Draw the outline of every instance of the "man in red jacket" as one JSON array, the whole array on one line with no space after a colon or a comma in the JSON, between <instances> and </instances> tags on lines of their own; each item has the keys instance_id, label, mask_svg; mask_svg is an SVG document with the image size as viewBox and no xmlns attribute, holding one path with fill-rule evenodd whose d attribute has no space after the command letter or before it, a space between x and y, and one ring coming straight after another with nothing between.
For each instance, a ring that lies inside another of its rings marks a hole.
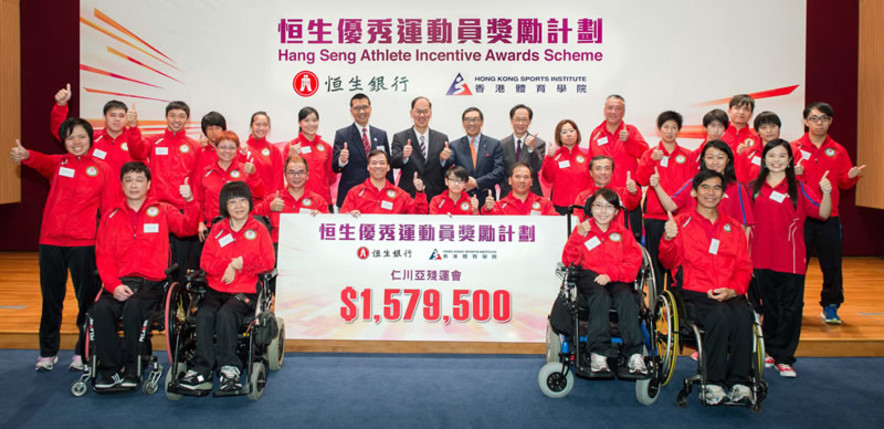
<instances>
[{"instance_id":1,"label":"man in red jacket","mask_svg":"<svg viewBox=\"0 0 884 429\"><path fill-rule=\"evenodd\" d=\"M389 154L382 150L372 150L368 157L367 168L370 177L361 184L350 189L343 201L340 212L349 213L355 216L362 214L428 214L428 203L423 182L415 171L413 182L416 192L414 200L404 191L387 180L387 174L390 170Z\"/></svg>"},{"instance_id":2,"label":"man in red jacket","mask_svg":"<svg viewBox=\"0 0 884 429\"><path fill-rule=\"evenodd\" d=\"M169 263L169 233L181 236L193 235L200 208L193 201L192 195L186 195L185 211L183 215L171 205L157 201L147 195L151 182L151 172L144 163L132 162L123 165L120 171L123 191L127 199L108 212L99 225L96 246L97 264L104 291L92 309L95 330L96 354L100 362L95 388L109 388L116 387L135 388L139 382L136 364L139 352L138 340L143 323L159 306L163 297L164 271ZM123 316L124 347L116 332L116 322Z\"/></svg>"},{"instance_id":3,"label":"man in red jacket","mask_svg":"<svg viewBox=\"0 0 884 429\"><path fill-rule=\"evenodd\" d=\"M557 212L549 199L535 194L531 191L533 183L532 170L528 164L518 162L513 165L508 181L512 191L499 201L495 201L492 195L487 196L484 204L481 209L481 214L490 215L529 215L533 216L542 215L557 216Z\"/></svg>"},{"instance_id":4,"label":"man in red jacket","mask_svg":"<svg viewBox=\"0 0 884 429\"><path fill-rule=\"evenodd\" d=\"M740 223L718 211L718 205L724 193L726 182L721 174L711 170L702 170L695 176L692 186L697 203L696 208L680 212L674 219L670 212L659 250L660 262L668 269L680 269L682 274L681 291L689 318L700 323L706 329L703 339L707 373L707 384L701 394L708 405L720 404L726 397L725 388L730 387L729 399L734 402L754 401L753 391L746 385L751 368L753 312L744 297L753 272L746 239L742 231Z\"/></svg>"},{"instance_id":5,"label":"man in red jacket","mask_svg":"<svg viewBox=\"0 0 884 429\"><path fill-rule=\"evenodd\" d=\"M820 303L823 309L821 317L827 324L841 324L837 309L844 302L842 270L842 241L839 211L840 191L850 189L858 182L862 170L866 165L854 166L845 148L832 139L828 133L833 117L833 109L829 104L822 102L810 103L803 113L805 126L809 129L801 138L791 143L794 158L796 178L809 184L818 184L826 172L832 181L833 188L831 193L832 209L830 217L825 221L808 218L805 222L805 244L807 258L815 248L823 276L823 284Z\"/></svg>"}]
</instances>

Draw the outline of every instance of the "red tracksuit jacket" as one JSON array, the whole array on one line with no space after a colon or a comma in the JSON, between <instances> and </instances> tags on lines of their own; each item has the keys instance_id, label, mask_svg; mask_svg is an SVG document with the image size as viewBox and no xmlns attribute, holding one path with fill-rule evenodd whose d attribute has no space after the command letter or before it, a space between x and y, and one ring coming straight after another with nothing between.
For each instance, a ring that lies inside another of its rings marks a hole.
<instances>
[{"instance_id":1,"label":"red tracksuit jacket","mask_svg":"<svg viewBox=\"0 0 884 429\"><path fill-rule=\"evenodd\" d=\"M250 216L239 231L233 231L230 226L230 219L226 218L213 226L205 242L200 261L200 266L206 273L209 287L219 292L235 294L240 293L256 294L257 274L274 268L275 258L273 245L266 227ZM243 269L237 272L232 284L225 284L222 280L223 275L231 260L237 257L243 257Z\"/></svg>"},{"instance_id":2,"label":"red tracksuit jacket","mask_svg":"<svg viewBox=\"0 0 884 429\"><path fill-rule=\"evenodd\" d=\"M737 221L719 212L719 216L714 224L702 216L694 208L682 212L674 217L679 229L677 236L673 240L661 239L659 250L659 260L665 268L674 270L680 266L683 271L683 289L704 293L711 290L723 287L735 290L737 294L746 294L752 274L752 265L748 252L748 247L745 234Z\"/></svg>"},{"instance_id":3,"label":"red tracksuit jacket","mask_svg":"<svg viewBox=\"0 0 884 429\"><path fill-rule=\"evenodd\" d=\"M619 196L621 205L620 211L614 221L624 225L624 214L623 210L630 211L634 210L639 207L641 200L641 188L634 194L629 193L626 187L611 187L609 183L608 188L614 191ZM599 189L592 181L590 186L578 194L573 204L577 205L584 206L589 197ZM574 214L579 218L581 222L585 219L586 215L582 209L575 209Z\"/></svg>"},{"instance_id":4,"label":"red tracksuit jacket","mask_svg":"<svg viewBox=\"0 0 884 429\"><path fill-rule=\"evenodd\" d=\"M789 197L787 180L783 180L773 188L765 181L752 202L752 208L757 221L752 238L752 258L754 268L803 275L806 271L806 251L804 241L804 224L807 216L819 219L820 197L816 191L802 182L798 182L797 199L795 207Z\"/></svg>"},{"instance_id":5,"label":"red tracksuit jacket","mask_svg":"<svg viewBox=\"0 0 884 429\"><path fill-rule=\"evenodd\" d=\"M284 160L276 146L270 143L265 139L256 139L254 136L250 135L247 141L245 160L244 162L251 160L256 168L256 172L263 184L264 194L270 194L284 188L285 183L284 178L283 164Z\"/></svg>"},{"instance_id":6,"label":"red tracksuit jacket","mask_svg":"<svg viewBox=\"0 0 884 429\"><path fill-rule=\"evenodd\" d=\"M115 189L121 187L119 177L114 175L108 164L87 154L79 157L70 154L58 155L47 155L29 149L29 157L22 163L34 169L49 180L50 188L44 209L39 244L67 247L94 246L99 214L117 202L118 193Z\"/></svg>"},{"instance_id":7,"label":"red tracksuit jacket","mask_svg":"<svg viewBox=\"0 0 884 429\"><path fill-rule=\"evenodd\" d=\"M202 215L201 220L209 226L215 217L220 215L219 199L221 190L226 183L234 181L241 181L246 182L253 196L253 201L259 202L264 193L262 181L257 172L252 175L245 173L242 164L235 158L226 170L217 163L206 168L199 177L195 177L195 185L192 189L195 198L202 207Z\"/></svg>"},{"instance_id":8,"label":"red tracksuit jacket","mask_svg":"<svg viewBox=\"0 0 884 429\"><path fill-rule=\"evenodd\" d=\"M579 233L575 226L563 250L562 261L565 265L575 264L585 269L607 275L613 282L633 282L636 278L642 263L642 252L631 231L627 230L622 224L612 221L607 231L603 232L596 225L594 219L590 219L591 230L584 236Z\"/></svg>"},{"instance_id":9,"label":"red tracksuit jacket","mask_svg":"<svg viewBox=\"0 0 884 429\"><path fill-rule=\"evenodd\" d=\"M305 190L304 194L299 199L295 199L286 189L265 196L261 203L254 208L253 212L254 214L268 217L271 222L271 237L273 243L278 243L279 239L280 214L284 213L305 213L309 214L313 210L317 210L321 213L329 213L328 206L328 202L318 194L309 190ZM275 212L270 209L271 202L278 196L284 200L284 209L280 212Z\"/></svg>"},{"instance_id":10,"label":"red tracksuit jacket","mask_svg":"<svg viewBox=\"0 0 884 429\"><path fill-rule=\"evenodd\" d=\"M149 196L137 213L129 207L126 201L122 201L119 205L106 213L99 226L96 243L96 263L104 288L111 293L121 283L118 278L126 276L140 277L153 281L164 280L170 257L169 232L181 237L196 235L199 207L195 200L185 204L184 215L169 204L159 202Z\"/></svg>"},{"instance_id":11,"label":"red tracksuit jacket","mask_svg":"<svg viewBox=\"0 0 884 429\"><path fill-rule=\"evenodd\" d=\"M514 192L510 192L507 196L496 202L494 208L490 211L485 210L484 204L480 208L480 213L484 215L543 215L558 216L551 201L544 197L539 196L529 191L524 202L515 197Z\"/></svg>"},{"instance_id":12,"label":"red tracksuit jacket","mask_svg":"<svg viewBox=\"0 0 884 429\"><path fill-rule=\"evenodd\" d=\"M322 137L316 134L312 142L307 140L300 132L298 137L290 141L276 144L280 151L282 156L283 162L289 157L289 147L300 142L301 148L301 155L307 162L309 169L309 176L306 184L306 188L322 196L325 201L332 202L330 188L337 180L337 175L332 169L332 146L320 138Z\"/></svg>"},{"instance_id":13,"label":"red tracksuit jacket","mask_svg":"<svg viewBox=\"0 0 884 429\"><path fill-rule=\"evenodd\" d=\"M649 146L637 128L622 121L615 133L609 133L606 126L607 122L603 122L593 130L590 136L590 158L601 155L609 156L613 159L616 167L611 182L612 186L625 188L627 171L631 173L634 178L637 174L638 162L641 156L648 150ZM625 128L629 134L628 140L624 142L619 139L619 132Z\"/></svg>"},{"instance_id":14,"label":"red tracksuit jacket","mask_svg":"<svg viewBox=\"0 0 884 429\"><path fill-rule=\"evenodd\" d=\"M183 209L185 201L179 192L180 185L184 184L184 178L191 178L192 185L200 154L200 148L199 144L187 136L184 130L174 133L167 129L163 134L153 135L146 138L141 138L141 132L136 126L127 130L128 145L133 158L140 160L147 159L147 163L151 170L152 177L151 193L162 202L167 202L179 209Z\"/></svg>"},{"instance_id":15,"label":"red tracksuit jacket","mask_svg":"<svg viewBox=\"0 0 884 429\"><path fill-rule=\"evenodd\" d=\"M449 197L448 191L446 191L434 197L429 204L429 214L433 215L440 214L463 215L471 215L473 214L470 196L465 192L462 193L459 200L455 201Z\"/></svg>"},{"instance_id":16,"label":"red tracksuit jacket","mask_svg":"<svg viewBox=\"0 0 884 429\"><path fill-rule=\"evenodd\" d=\"M803 181L820 194L819 183L825 171L829 172L827 178L831 181L833 188L831 193L832 203L831 217L839 216L840 191L849 189L857 183L860 176L850 179L848 174L853 165L845 148L828 136L826 140L819 149L811 142L806 132L802 137L791 143L793 154L793 164L797 164L799 160L803 160L801 164L805 170L803 175L796 178Z\"/></svg>"},{"instance_id":17,"label":"red tracksuit jacket","mask_svg":"<svg viewBox=\"0 0 884 429\"><path fill-rule=\"evenodd\" d=\"M650 177L653 173L656 166L660 175L660 184L667 193L671 195L687 180L693 178L697 171L697 167L693 160L691 153L677 144L672 153L667 152L661 141L657 146L648 150L642 156L639 166L637 182L643 186L648 186ZM649 190L646 197L645 208L645 218L660 220L668 219L667 215L663 209L656 194L653 190ZM664 158L655 162L651 157L653 150L658 148L664 152Z\"/></svg>"},{"instance_id":18,"label":"red tracksuit jacket","mask_svg":"<svg viewBox=\"0 0 884 429\"><path fill-rule=\"evenodd\" d=\"M541 170L541 177L547 182L551 184L551 201L555 206L566 207L572 203L579 192L587 187L591 180L589 173L589 156L587 151L575 145L571 150L561 145L553 157L545 157Z\"/></svg>"},{"instance_id":19,"label":"red tracksuit jacket","mask_svg":"<svg viewBox=\"0 0 884 429\"><path fill-rule=\"evenodd\" d=\"M425 214L429 211L425 193L417 192L413 200L407 192L386 181L383 189L379 191L371 182L370 177L361 184L354 187L349 191L340 209L340 213L348 213L356 209L363 214Z\"/></svg>"},{"instance_id":20,"label":"red tracksuit jacket","mask_svg":"<svg viewBox=\"0 0 884 429\"><path fill-rule=\"evenodd\" d=\"M728 144L731 148L736 158L741 155L737 155L737 147L741 144L751 140L753 144L752 148L758 148L761 142L760 138L751 127L747 126L737 131L736 127L732 124L729 124L722 137L721 140Z\"/></svg>"},{"instance_id":21,"label":"red tracksuit jacket","mask_svg":"<svg viewBox=\"0 0 884 429\"><path fill-rule=\"evenodd\" d=\"M755 226L755 217L750 202L751 198L747 187L740 182L729 183L718 207L719 212L724 214L736 220L745 226ZM691 196L692 184L692 179L686 182L673 194L669 196L677 206L676 213L688 208L692 209L696 208L696 199Z\"/></svg>"}]
</instances>

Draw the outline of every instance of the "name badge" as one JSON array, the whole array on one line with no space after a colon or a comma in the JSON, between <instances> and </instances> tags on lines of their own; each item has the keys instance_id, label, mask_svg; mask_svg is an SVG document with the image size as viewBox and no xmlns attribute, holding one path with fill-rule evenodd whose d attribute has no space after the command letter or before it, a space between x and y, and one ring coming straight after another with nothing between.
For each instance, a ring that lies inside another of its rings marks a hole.
<instances>
[{"instance_id":1,"label":"name badge","mask_svg":"<svg viewBox=\"0 0 884 429\"><path fill-rule=\"evenodd\" d=\"M378 150L381 150L386 151L386 150L385 146L381 145L380 145L376 146L377 151Z\"/></svg>"},{"instance_id":2,"label":"name badge","mask_svg":"<svg viewBox=\"0 0 884 429\"><path fill-rule=\"evenodd\" d=\"M751 163L757 166L760 166L761 164L761 160L759 156L753 156L751 160Z\"/></svg>"},{"instance_id":3,"label":"name badge","mask_svg":"<svg viewBox=\"0 0 884 429\"><path fill-rule=\"evenodd\" d=\"M308 147L310 146L306 147L301 147L301 153L303 154L307 154L312 153L312 147Z\"/></svg>"},{"instance_id":4,"label":"name badge","mask_svg":"<svg viewBox=\"0 0 884 429\"><path fill-rule=\"evenodd\" d=\"M597 140L597 144L600 146L604 145L608 143L608 140L606 136L603 136L598 139Z\"/></svg>"},{"instance_id":5,"label":"name badge","mask_svg":"<svg viewBox=\"0 0 884 429\"><path fill-rule=\"evenodd\" d=\"M811 154L811 153L800 149L802 157L803 160L807 160L810 158Z\"/></svg>"},{"instance_id":6,"label":"name badge","mask_svg":"<svg viewBox=\"0 0 884 429\"><path fill-rule=\"evenodd\" d=\"M393 203L389 201L382 201L380 205L381 208L387 210L392 210L393 206Z\"/></svg>"},{"instance_id":7,"label":"name badge","mask_svg":"<svg viewBox=\"0 0 884 429\"><path fill-rule=\"evenodd\" d=\"M660 166L664 167L668 167L669 159L671 157L667 156L664 156L660 161Z\"/></svg>"},{"instance_id":8,"label":"name badge","mask_svg":"<svg viewBox=\"0 0 884 429\"><path fill-rule=\"evenodd\" d=\"M594 237L584 243L585 247L589 250L591 251L592 250L596 247L601 244L601 242L597 236L594 236Z\"/></svg>"},{"instance_id":9,"label":"name badge","mask_svg":"<svg viewBox=\"0 0 884 429\"><path fill-rule=\"evenodd\" d=\"M718 251L720 243L718 239L712 239L710 243L709 252L711 254L716 255Z\"/></svg>"},{"instance_id":10,"label":"name badge","mask_svg":"<svg viewBox=\"0 0 884 429\"><path fill-rule=\"evenodd\" d=\"M159 231L159 224L155 223L145 223L143 226L143 232L146 233L158 233Z\"/></svg>"},{"instance_id":11,"label":"name badge","mask_svg":"<svg viewBox=\"0 0 884 429\"><path fill-rule=\"evenodd\" d=\"M64 177L73 178L75 174L75 170L70 168L65 167L61 166L59 170L59 175Z\"/></svg>"},{"instance_id":12,"label":"name badge","mask_svg":"<svg viewBox=\"0 0 884 429\"><path fill-rule=\"evenodd\" d=\"M570 161L568 160L563 160L565 161L560 161L558 164L559 168L568 168L570 165Z\"/></svg>"},{"instance_id":13,"label":"name badge","mask_svg":"<svg viewBox=\"0 0 884 429\"><path fill-rule=\"evenodd\" d=\"M106 152L99 149L95 149L93 152L93 157L95 157L103 160L105 159L107 154Z\"/></svg>"},{"instance_id":14,"label":"name badge","mask_svg":"<svg viewBox=\"0 0 884 429\"><path fill-rule=\"evenodd\" d=\"M299 209L299 213L304 214L311 214L312 212L312 210L311 209L302 207L302 208Z\"/></svg>"},{"instance_id":15,"label":"name badge","mask_svg":"<svg viewBox=\"0 0 884 429\"><path fill-rule=\"evenodd\" d=\"M529 214L531 216L540 216L542 213L540 211L536 210L531 210Z\"/></svg>"},{"instance_id":16,"label":"name badge","mask_svg":"<svg viewBox=\"0 0 884 429\"><path fill-rule=\"evenodd\" d=\"M169 151L169 148L167 147L156 147L155 150L155 154L158 155L168 155Z\"/></svg>"},{"instance_id":17,"label":"name badge","mask_svg":"<svg viewBox=\"0 0 884 429\"><path fill-rule=\"evenodd\" d=\"M219 244L222 248L234 241L234 239L232 235L230 233L219 239Z\"/></svg>"},{"instance_id":18,"label":"name badge","mask_svg":"<svg viewBox=\"0 0 884 429\"><path fill-rule=\"evenodd\" d=\"M787 195L776 191L773 191L770 195L770 199L778 203L782 203L784 200L786 196Z\"/></svg>"}]
</instances>

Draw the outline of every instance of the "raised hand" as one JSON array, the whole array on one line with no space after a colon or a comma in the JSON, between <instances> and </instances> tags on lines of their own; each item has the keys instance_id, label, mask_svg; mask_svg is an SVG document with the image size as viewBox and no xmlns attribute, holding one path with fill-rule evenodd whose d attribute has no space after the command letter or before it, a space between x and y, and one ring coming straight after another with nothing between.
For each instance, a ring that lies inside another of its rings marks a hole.
<instances>
[{"instance_id":1,"label":"raised hand","mask_svg":"<svg viewBox=\"0 0 884 429\"><path fill-rule=\"evenodd\" d=\"M635 194L638 190L637 184L636 183L631 177L631 172L627 171L626 185L627 191L631 194Z\"/></svg>"},{"instance_id":2,"label":"raised hand","mask_svg":"<svg viewBox=\"0 0 884 429\"><path fill-rule=\"evenodd\" d=\"M536 142L536 135L529 135L525 140L524 142L525 146L526 146L532 150L536 149L535 148Z\"/></svg>"},{"instance_id":3,"label":"raised hand","mask_svg":"<svg viewBox=\"0 0 884 429\"><path fill-rule=\"evenodd\" d=\"M189 177L185 177L183 184L179 186L179 192L182 197L187 201L191 201L193 198L192 190L189 184Z\"/></svg>"},{"instance_id":4,"label":"raised hand","mask_svg":"<svg viewBox=\"0 0 884 429\"><path fill-rule=\"evenodd\" d=\"M10 156L14 163L19 163L28 158L30 154L28 150L21 145L20 140L16 139L16 146L11 149Z\"/></svg>"},{"instance_id":5,"label":"raised hand","mask_svg":"<svg viewBox=\"0 0 884 429\"><path fill-rule=\"evenodd\" d=\"M657 166L654 169L654 174L650 176L649 181L649 185L653 188L657 188L660 184L660 177Z\"/></svg>"},{"instance_id":6,"label":"raised hand","mask_svg":"<svg viewBox=\"0 0 884 429\"><path fill-rule=\"evenodd\" d=\"M853 179L860 175L861 171L867 166L865 165L861 165L863 166L855 166L850 169L848 173L848 178Z\"/></svg>"},{"instance_id":7,"label":"raised hand","mask_svg":"<svg viewBox=\"0 0 884 429\"><path fill-rule=\"evenodd\" d=\"M469 191L474 189L477 188L477 182L475 178L470 176L465 186L465 190Z\"/></svg>"},{"instance_id":8,"label":"raised hand","mask_svg":"<svg viewBox=\"0 0 884 429\"><path fill-rule=\"evenodd\" d=\"M452 152L449 146L449 142L447 141L446 140L444 149L441 151L440 155L440 159L443 161L447 161L450 157Z\"/></svg>"},{"instance_id":9,"label":"raised hand","mask_svg":"<svg viewBox=\"0 0 884 429\"><path fill-rule=\"evenodd\" d=\"M800 176L804 174L805 170L804 167L800 164L803 162L803 158L798 160L797 164L795 166L794 171L796 176Z\"/></svg>"},{"instance_id":10,"label":"raised hand","mask_svg":"<svg viewBox=\"0 0 884 429\"><path fill-rule=\"evenodd\" d=\"M663 150L658 147L653 150L651 154L651 158L655 161L659 161L663 158L665 154Z\"/></svg>"},{"instance_id":11,"label":"raised hand","mask_svg":"<svg viewBox=\"0 0 884 429\"><path fill-rule=\"evenodd\" d=\"M678 233L678 226L671 212L667 210L668 219L664 225L664 237L666 240L670 240L676 237Z\"/></svg>"},{"instance_id":12,"label":"raised hand","mask_svg":"<svg viewBox=\"0 0 884 429\"><path fill-rule=\"evenodd\" d=\"M554 139L548 142L550 146L547 150L546 156L549 157L555 157L559 148Z\"/></svg>"},{"instance_id":13,"label":"raised hand","mask_svg":"<svg viewBox=\"0 0 884 429\"><path fill-rule=\"evenodd\" d=\"M823 175L819 183L820 188L823 193L827 193L827 194L831 192L833 187L827 176L829 173L828 169Z\"/></svg>"},{"instance_id":14,"label":"raised hand","mask_svg":"<svg viewBox=\"0 0 884 429\"><path fill-rule=\"evenodd\" d=\"M299 155L301 154L301 146L300 142L295 144L289 146L289 154L290 156Z\"/></svg>"},{"instance_id":15,"label":"raised hand","mask_svg":"<svg viewBox=\"0 0 884 429\"><path fill-rule=\"evenodd\" d=\"M587 233L591 231L591 228L590 217L587 217L585 220L577 225L577 232L584 236L588 234Z\"/></svg>"},{"instance_id":16,"label":"raised hand","mask_svg":"<svg viewBox=\"0 0 884 429\"><path fill-rule=\"evenodd\" d=\"M484 205L486 211L491 211L494 207L496 202L492 195L488 195L485 200Z\"/></svg>"},{"instance_id":17,"label":"raised hand","mask_svg":"<svg viewBox=\"0 0 884 429\"><path fill-rule=\"evenodd\" d=\"M137 126L137 121L138 117L136 107L134 102L133 101L131 108L127 111L126 116L129 127L133 127L133 128Z\"/></svg>"},{"instance_id":18,"label":"raised hand","mask_svg":"<svg viewBox=\"0 0 884 429\"><path fill-rule=\"evenodd\" d=\"M417 172L414 172L413 183L416 192L424 192L425 188L423 181L420 179Z\"/></svg>"},{"instance_id":19,"label":"raised hand","mask_svg":"<svg viewBox=\"0 0 884 429\"><path fill-rule=\"evenodd\" d=\"M621 141L626 142L628 139L629 138L629 134L628 130L625 127L620 131L618 136Z\"/></svg>"},{"instance_id":20,"label":"raised hand","mask_svg":"<svg viewBox=\"0 0 884 429\"><path fill-rule=\"evenodd\" d=\"M274 212L282 212L284 208L284 200L280 197L278 193L277 193L276 197L271 201L270 206L270 210Z\"/></svg>"},{"instance_id":21,"label":"raised hand","mask_svg":"<svg viewBox=\"0 0 884 429\"><path fill-rule=\"evenodd\" d=\"M409 140L408 138L407 143L403 149L403 150L402 154L403 158L408 158L412 155L413 149L410 138Z\"/></svg>"},{"instance_id":22,"label":"raised hand","mask_svg":"<svg viewBox=\"0 0 884 429\"><path fill-rule=\"evenodd\" d=\"M71 87L70 83L67 83L65 88L59 90L55 95L55 99L56 103L60 106L65 106L69 102L72 97Z\"/></svg>"},{"instance_id":23,"label":"raised hand","mask_svg":"<svg viewBox=\"0 0 884 429\"><path fill-rule=\"evenodd\" d=\"M748 149L749 149L753 146L754 142L753 140L749 139L746 141L737 146L737 154L740 155Z\"/></svg>"},{"instance_id":24,"label":"raised hand","mask_svg":"<svg viewBox=\"0 0 884 429\"><path fill-rule=\"evenodd\" d=\"M348 163L349 158L349 154L348 145L345 141L344 146L339 155L339 163L344 164Z\"/></svg>"},{"instance_id":25,"label":"raised hand","mask_svg":"<svg viewBox=\"0 0 884 429\"><path fill-rule=\"evenodd\" d=\"M478 198L474 195L471 199L471 204L473 213L477 213L479 209L479 202Z\"/></svg>"}]
</instances>

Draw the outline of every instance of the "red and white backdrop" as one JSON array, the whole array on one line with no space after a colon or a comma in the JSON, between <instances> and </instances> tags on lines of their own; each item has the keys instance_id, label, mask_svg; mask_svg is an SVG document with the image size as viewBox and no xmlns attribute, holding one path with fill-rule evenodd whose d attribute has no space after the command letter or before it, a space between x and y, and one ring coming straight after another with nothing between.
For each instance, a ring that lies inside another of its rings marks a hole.
<instances>
[{"instance_id":1,"label":"red and white backdrop","mask_svg":"<svg viewBox=\"0 0 884 429\"><path fill-rule=\"evenodd\" d=\"M349 125L348 99L358 91L370 95L373 107L372 124L391 133L410 127L409 102L416 96L427 96L433 103L432 127L456 138L464 134L459 118L466 107L477 106L485 113L484 133L500 139L510 133L508 109L519 102L533 107L535 114L531 130L551 141L556 122L567 117L576 121L586 137L602 120L603 99L612 92L626 97L626 121L637 126L649 142L655 142L655 118L662 110L678 110L686 119L679 142L690 149L702 142L701 115L715 107L724 107L732 94L749 93L757 98L756 112L772 109L783 119L782 137L794 139L802 133L801 112L804 103L806 5L805 0L720 2L685 0L677 2L613 2L559 1L515 8L510 1L471 2L456 0L441 3L333 1L309 3L274 0L244 2L232 0L125 2L110 0L80 1L80 113L100 124L102 104L113 98L135 104L145 133L162 132L165 104L172 100L185 100L192 108L190 133L197 137L200 117L212 109L225 114L230 128L245 137L252 112L266 110L272 119L271 142L290 140L297 135L297 111L307 105L320 111L320 134L330 141L336 129ZM519 333L480 336L487 341L542 341L542 328L511 320L508 325ZM444 329L421 339L468 340L479 338ZM553 273L549 263L528 263L518 268ZM346 338L377 338L368 328ZM299 338L322 338L329 330L318 329L322 334L299 333ZM516 279L508 287L539 287ZM545 316L546 302L531 317ZM391 326L406 326L406 321L390 322ZM464 285L464 289L477 290L481 285ZM564 228L554 231L564 241Z\"/></svg>"}]
</instances>

